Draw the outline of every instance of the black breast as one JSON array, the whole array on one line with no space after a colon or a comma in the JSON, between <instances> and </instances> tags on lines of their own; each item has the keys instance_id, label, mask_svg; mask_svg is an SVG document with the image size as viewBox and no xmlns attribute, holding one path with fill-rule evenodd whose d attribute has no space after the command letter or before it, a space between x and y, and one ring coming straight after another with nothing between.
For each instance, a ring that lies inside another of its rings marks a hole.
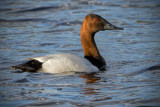
<instances>
[{"instance_id":1,"label":"black breast","mask_svg":"<svg viewBox=\"0 0 160 107\"><path fill-rule=\"evenodd\" d=\"M103 57L99 56L101 57L99 57L86 56L83 58L86 58L88 60L101 71L107 70L106 69L106 63Z\"/></svg>"}]
</instances>

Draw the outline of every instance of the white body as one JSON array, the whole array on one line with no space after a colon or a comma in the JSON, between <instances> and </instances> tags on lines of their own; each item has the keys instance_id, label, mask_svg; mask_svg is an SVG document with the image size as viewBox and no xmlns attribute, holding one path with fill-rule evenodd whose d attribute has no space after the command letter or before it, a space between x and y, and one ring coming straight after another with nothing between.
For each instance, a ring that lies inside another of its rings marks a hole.
<instances>
[{"instance_id":1,"label":"white body","mask_svg":"<svg viewBox=\"0 0 160 107\"><path fill-rule=\"evenodd\" d=\"M71 71L76 72L94 72L98 71L98 68L90 63L88 60L82 57L77 56L73 54L69 54L64 53L60 54L56 54L48 55L40 57L28 58L31 59L37 60L43 63L42 66L42 70L43 72L54 73L62 73Z\"/></svg>"}]
</instances>

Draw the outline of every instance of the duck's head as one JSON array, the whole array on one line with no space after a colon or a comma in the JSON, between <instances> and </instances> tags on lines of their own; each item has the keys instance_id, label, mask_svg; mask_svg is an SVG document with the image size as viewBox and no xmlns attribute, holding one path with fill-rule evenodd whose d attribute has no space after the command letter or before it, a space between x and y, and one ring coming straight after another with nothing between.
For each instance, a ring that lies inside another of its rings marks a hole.
<instances>
[{"instance_id":1,"label":"duck's head","mask_svg":"<svg viewBox=\"0 0 160 107\"><path fill-rule=\"evenodd\" d=\"M100 16L95 14L88 14L84 19L81 27L81 31L83 28L83 31L90 33L88 32L93 33L95 33L99 31L108 30L123 30L123 28L117 27L113 25L106 20Z\"/></svg>"}]
</instances>

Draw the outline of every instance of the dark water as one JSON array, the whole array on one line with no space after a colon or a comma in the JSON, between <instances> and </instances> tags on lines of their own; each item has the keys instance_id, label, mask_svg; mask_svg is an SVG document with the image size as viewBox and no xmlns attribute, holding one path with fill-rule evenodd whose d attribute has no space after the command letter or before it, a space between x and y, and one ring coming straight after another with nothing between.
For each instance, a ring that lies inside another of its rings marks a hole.
<instances>
[{"instance_id":1,"label":"dark water","mask_svg":"<svg viewBox=\"0 0 160 107\"><path fill-rule=\"evenodd\" d=\"M160 63L160 4L160 0L54 0L1 0L0 3L0 107L26 107L30 106L67 107L96 106L96 107L117 106L123 107L126 106L160 106L160 71L159 66L155 67L151 67ZM11 69L11 66L18 64L25 58L63 52L68 53L72 53L83 56L80 40L80 28L83 17L89 13L93 13L98 14L105 18L110 22L118 26L124 27L125 31L106 31L97 33L95 38L99 49L102 55L105 59L107 63L108 69L106 72L100 73L93 75L83 75L79 74L71 75L59 75L43 73L28 73L30 72L19 73Z\"/></svg>"}]
</instances>

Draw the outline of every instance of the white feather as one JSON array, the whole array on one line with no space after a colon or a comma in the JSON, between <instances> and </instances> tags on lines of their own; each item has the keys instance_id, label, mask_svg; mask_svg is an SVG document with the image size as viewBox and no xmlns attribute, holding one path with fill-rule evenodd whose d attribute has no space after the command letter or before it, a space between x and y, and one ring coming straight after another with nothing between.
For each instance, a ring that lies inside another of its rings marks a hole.
<instances>
[{"instance_id":1,"label":"white feather","mask_svg":"<svg viewBox=\"0 0 160 107\"><path fill-rule=\"evenodd\" d=\"M43 63L42 66L42 70L43 72L54 73L60 73L72 71L75 72L93 72L98 71L98 68L90 63L88 60L82 57L77 56L73 54L69 54L64 53L60 54L56 54L48 55L40 57L29 58L32 59L37 60Z\"/></svg>"}]
</instances>

